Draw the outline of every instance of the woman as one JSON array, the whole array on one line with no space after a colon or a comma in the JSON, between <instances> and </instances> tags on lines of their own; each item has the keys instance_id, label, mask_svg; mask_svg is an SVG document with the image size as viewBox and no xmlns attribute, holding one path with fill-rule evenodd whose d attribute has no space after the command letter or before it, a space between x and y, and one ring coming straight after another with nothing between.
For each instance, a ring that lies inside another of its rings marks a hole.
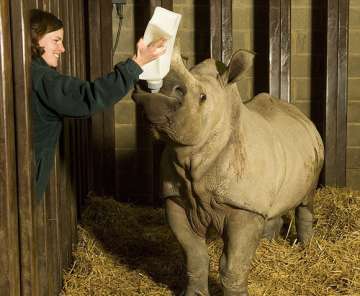
<instances>
[{"instance_id":1,"label":"woman","mask_svg":"<svg viewBox=\"0 0 360 296\"><path fill-rule=\"evenodd\" d=\"M42 198L47 186L56 148L61 131L64 117L86 117L115 103L125 96L137 81L142 71L142 66L158 57L165 52L165 40L161 39L146 46L141 38L137 44L137 52L134 57L116 65L113 72L92 82L82 80L61 74L56 71L60 56L65 50L63 44L63 37L64 33L62 21L52 14L35 8L31 13L31 39L32 61L31 67L32 85L31 101L32 105L33 135L33 142L36 165L35 184L35 190L37 198Z\"/></svg>"}]
</instances>

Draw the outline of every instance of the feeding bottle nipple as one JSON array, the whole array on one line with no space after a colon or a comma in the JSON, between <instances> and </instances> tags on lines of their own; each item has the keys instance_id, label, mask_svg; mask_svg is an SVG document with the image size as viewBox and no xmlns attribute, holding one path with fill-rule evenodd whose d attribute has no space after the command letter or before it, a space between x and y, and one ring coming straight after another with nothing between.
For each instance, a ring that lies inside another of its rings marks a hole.
<instances>
[{"instance_id":1,"label":"feeding bottle nipple","mask_svg":"<svg viewBox=\"0 0 360 296\"><path fill-rule=\"evenodd\" d=\"M151 93L155 93L159 92L163 84L163 80L162 79L160 80L147 80L148 88L150 89Z\"/></svg>"}]
</instances>

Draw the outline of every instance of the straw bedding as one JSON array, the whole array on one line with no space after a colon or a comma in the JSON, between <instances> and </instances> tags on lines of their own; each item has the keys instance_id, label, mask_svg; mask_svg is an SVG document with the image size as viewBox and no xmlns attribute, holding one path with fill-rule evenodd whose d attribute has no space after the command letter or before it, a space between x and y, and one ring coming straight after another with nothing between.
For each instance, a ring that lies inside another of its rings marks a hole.
<instances>
[{"instance_id":1,"label":"straw bedding","mask_svg":"<svg viewBox=\"0 0 360 296\"><path fill-rule=\"evenodd\" d=\"M79 232L79 243L74 252L74 262L72 268L65 272L62 296L99 295L178 295L185 286L186 269L181 249L175 240L166 223L163 209L124 204L111 199L92 197L82 215L81 224L78 228ZM249 279L249 290L251 295L302 295L306 296L355 295L360 295L360 193L345 189L325 187L317 191L315 202L315 234L310 245L305 248L297 244L292 212L285 217L287 221L283 237L272 241L262 240L257 250ZM211 295L221 295L221 289L218 278L218 262L222 249L222 241L210 234L208 241L208 248L211 259L209 281Z\"/></svg>"}]
</instances>

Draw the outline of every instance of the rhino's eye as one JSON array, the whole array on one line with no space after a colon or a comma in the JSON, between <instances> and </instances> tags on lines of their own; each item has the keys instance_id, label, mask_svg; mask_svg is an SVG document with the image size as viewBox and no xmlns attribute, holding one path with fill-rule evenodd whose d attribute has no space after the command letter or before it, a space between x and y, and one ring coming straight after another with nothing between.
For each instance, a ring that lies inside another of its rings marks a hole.
<instances>
[{"instance_id":1,"label":"rhino's eye","mask_svg":"<svg viewBox=\"0 0 360 296\"><path fill-rule=\"evenodd\" d=\"M185 96L185 90L180 86L176 86L175 89L176 96L177 94L180 98L181 97Z\"/></svg>"},{"instance_id":2,"label":"rhino's eye","mask_svg":"<svg viewBox=\"0 0 360 296\"><path fill-rule=\"evenodd\" d=\"M200 95L200 103L201 103L205 102L207 98L206 94L202 93Z\"/></svg>"}]
</instances>

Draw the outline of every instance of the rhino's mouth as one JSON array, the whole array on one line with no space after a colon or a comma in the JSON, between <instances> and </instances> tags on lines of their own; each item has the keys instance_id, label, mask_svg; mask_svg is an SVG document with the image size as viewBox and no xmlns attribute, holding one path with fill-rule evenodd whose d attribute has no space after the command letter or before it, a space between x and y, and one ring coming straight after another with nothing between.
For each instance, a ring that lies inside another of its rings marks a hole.
<instances>
[{"instance_id":1,"label":"rhino's mouth","mask_svg":"<svg viewBox=\"0 0 360 296\"><path fill-rule=\"evenodd\" d=\"M169 125L172 123L172 119L174 115L178 110L181 107L182 103L179 99L175 97L171 97L164 95L160 93L155 94L143 93L139 93L133 95L134 100L140 105L144 108L146 118L149 123L153 125L165 125L163 124Z\"/></svg>"},{"instance_id":2,"label":"rhino's mouth","mask_svg":"<svg viewBox=\"0 0 360 296\"><path fill-rule=\"evenodd\" d=\"M183 103L183 97L177 93L168 93L166 90L166 86L162 88L159 93L149 93L143 85L139 83L134 91L132 96L135 102L143 107L145 112L146 117L150 124L158 127L163 125L167 126L171 125L173 116L181 107Z\"/></svg>"}]
</instances>

